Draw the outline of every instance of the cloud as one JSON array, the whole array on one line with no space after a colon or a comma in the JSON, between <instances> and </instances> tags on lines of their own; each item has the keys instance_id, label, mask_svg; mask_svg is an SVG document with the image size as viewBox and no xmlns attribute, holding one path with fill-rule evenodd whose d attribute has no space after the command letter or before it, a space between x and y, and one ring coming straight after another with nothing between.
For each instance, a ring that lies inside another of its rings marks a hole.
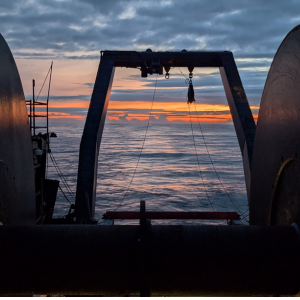
<instances>
[{"instance_id":1,"label":"cloud","mask_svg":"<svg viewBox=\"0 0 300 300\"><path fill-rule=\"evenodd\" d=\"M94 59L98 59L97 55L101 49L145 49L150 46L156 49L187 49L230 50L234 51L237 57L272 57L285 35L300 22L298 11L299 1L279 2L256 0L247 0L238 2L233 0L227 1L190 0L190 1L111 1L86 0L36 1L0 1L0 21L2 25L2 33L9 42L12 49L22 56L26 57L30 51L38 52L60 58L70 57L74 58L85 57L94 54Z\"/></svg>"},{"instance_id":2,"label":"cloud","mask_svg":"<svg viewBox=\"0 0 300 300\"><path fill-rule=\"evenodd\" d=\"M19 59L62 60L77 60L84 59L99 61L100 50L130 50L135 49L143 51L149 47L155 50L180 50L184 48L188 50L232 50L249 100L251 104L258 105L271 62L282 40L291 29L300 23L298 0L283 1L248 0L242 1L231 0L223 1L195 0L179 1L150 1L124 0L120 1L102 0L48 0L40 1L34 0L26 1L16 0L12 1L2 0L0 4L0 15L1 33L7 41L15 57ZM224 92L218 71L214 73L198 75L194 79L194 85L201 88L196 90L196 96L208 101L224 100ZM183 101L185 96L184 79L178 70L171 70L171 79L158 81L158 101ZM127 79L141 81L144 87L138 91L114 88L111 96L112 100L142 100L150 101L153 94L152 88L155 78L142 79L138 75ZM50 97L54 101L81 99L89 100L91 95L79 95L77 96L62 96ZM94 83L82 83L91 88Z\"/></svg>"}]
</instances>

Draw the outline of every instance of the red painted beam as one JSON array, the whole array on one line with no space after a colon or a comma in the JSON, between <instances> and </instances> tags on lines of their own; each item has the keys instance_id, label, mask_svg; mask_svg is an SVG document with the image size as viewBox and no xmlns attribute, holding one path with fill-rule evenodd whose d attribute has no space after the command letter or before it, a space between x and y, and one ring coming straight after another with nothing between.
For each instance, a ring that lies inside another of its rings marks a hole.
<instances>
[{"instance_id":1,"label":"red painted beam","mask_svg":"<svg viewBox=\"0 0 300 300\"><path fill-rule=\"evenodd\" d=\"M229 220L235 220L239 219L239 214L236 212L155 212L147 211L146 214L146 219L199 219L216 220L220 219ZM103 218L106 219L140 219L140 212L124 211L115 212L113 211L107 211Z\"/></svg>"}]
</instances>

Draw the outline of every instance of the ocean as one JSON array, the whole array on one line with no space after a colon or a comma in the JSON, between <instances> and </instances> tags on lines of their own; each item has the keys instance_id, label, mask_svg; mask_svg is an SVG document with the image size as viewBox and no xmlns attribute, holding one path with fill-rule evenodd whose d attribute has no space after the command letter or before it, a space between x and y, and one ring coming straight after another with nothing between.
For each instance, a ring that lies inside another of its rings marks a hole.
<instances>
[{"instance_id":1,"label":"ocean","mask_svg":"<svg viewBox=\"0 0 300 300\"><path fill-rule=\"evenodd\" d=\"M141 199L146 201L146 210L160 211L236 211L243 215L244 219L240 223L247 225L248 207L241 155L235 131L232 123L201 123L202 134L198 123L193 123L193 132L190 123L176 123L170 122L163 124L150 123L142 152L141 151L148 122L119 122L107 120L104 129L99 156L95 218L100 225L104 224L102 217L107 210L130 211L138 211ZM84 120L65 120L50 119L50 126L49 131L57 133L57 138L51 138L50 145L53 155L72 192L72 194L61 184L66 196L71 203L75 202L73 196L76 192L76 184L80 141L84 125ZM215 220L152 220L152 224L222 224L227 225L225 221ZM70 205L59 190L54 211L54 217L62 217L68 212ZM47 178L61 180L50 158L48 158ZM138 220L116 220L114 224L138 224Z\"/></svg>"}]
</instances>

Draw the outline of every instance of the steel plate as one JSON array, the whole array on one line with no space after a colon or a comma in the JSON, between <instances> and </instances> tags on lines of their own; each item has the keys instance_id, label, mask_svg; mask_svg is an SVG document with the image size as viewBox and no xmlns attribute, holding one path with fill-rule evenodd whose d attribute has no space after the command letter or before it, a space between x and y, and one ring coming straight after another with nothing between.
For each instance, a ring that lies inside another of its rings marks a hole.
<instances>
[{"instance_id":1,"label":"steel plate","mask_svg":"<svg viewBox=\"0 0 300 300\"><path fill-rule=\"evenodd\" d=\"M255 225L287 225L292 223L297 220L300 209L300 164L299 160L300 154L300 26L297 26L288 34L281 44L275 56L266 81L262 98L254 144L253 160L251 177L250 200L250 224Z\"/></svg>"},{"instance_id":2,"label":"steel plate","mask_svg":"<svg viewBox=\"0 0 300 300\"><path fill-rule=\"evenodd\" d=\"M0 33L0 132L0 221L5 225L33 225L35 222L35 202L34 179L33 159L30 133L27 112L23 90L17 67L8 45Z\"/></svg>"}]
</instances>

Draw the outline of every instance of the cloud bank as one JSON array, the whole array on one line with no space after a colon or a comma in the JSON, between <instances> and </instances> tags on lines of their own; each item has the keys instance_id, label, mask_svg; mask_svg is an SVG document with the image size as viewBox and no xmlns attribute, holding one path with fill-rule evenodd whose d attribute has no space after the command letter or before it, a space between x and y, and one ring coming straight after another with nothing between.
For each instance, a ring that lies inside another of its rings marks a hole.
<instances>
[{"instance_id":1,"label":"cloud bank","mask_svg":"<svg viewBox=\"0 0 300 300\"><path fill-rule=\"evenodd\" d=\"M97 0L45 0L41 1L1 0L0 5L0 15L1 33L7 41L16 59L39 60L92 60L99 61L100 50L144 50L150 47L154 50L229 50L233 52L247 96L251 105L258 106L271 62L282 40L291 29L300 23L299 0L283 1L249 0L239 1L234 0L220 1L198 0L178 1L160 1L156 0L148 1L126 0L119 1ZM193 82L196 88L196 97L201 98L202 103L224 103L224 92L218 71L206 75L196 74ZM111 97L111 101L150 101L155 78L142 79L137 75L131 75L126 79L143 82L140 90L114 87ZM159 80L158 101L168 102L183 101L186 87L182 83L181 73L174 69L170 80ZM67 95L62 93L53 96L51 101L90 100L90 94ZM93 82L81 82L92 90Z\"/></svg>"}]
</instances>

